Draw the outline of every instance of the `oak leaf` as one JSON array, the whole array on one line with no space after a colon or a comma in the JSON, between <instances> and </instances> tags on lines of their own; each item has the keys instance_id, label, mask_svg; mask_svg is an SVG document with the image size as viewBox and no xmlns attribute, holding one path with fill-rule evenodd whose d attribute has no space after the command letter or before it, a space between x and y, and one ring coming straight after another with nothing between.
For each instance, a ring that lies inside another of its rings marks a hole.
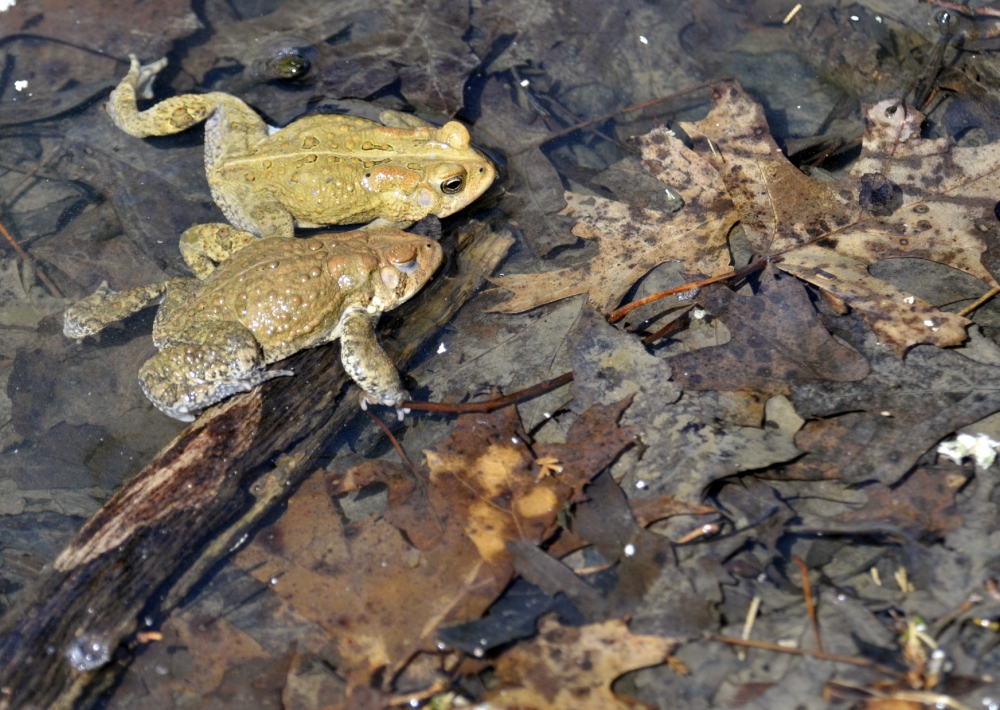
<instances>
[{"instance_id":1,"label":"oak leaf","mask_svg":"<svg viewBox=\"0 0 1000 710\"><path fill-rule=\"evenodd\" d=\"M848 176L837 182L822 182L807 177L786 159L770 134L762 107L735 82L721 82L712 88L713 107L703 121L680 124L693 141L693 150L661 128L639 139L645 167L667 184L684 185L685 209L672 220L597 198L566 197L579 221L574 230L580 236L599 236L598 255L583 265L544 274L508 276L495 282L516 294L494 310L513 313L587 290L594 304L607 312L649 267L668 260L681 260L689 273L722 274L722 258L711 249L725 252L725 226L740 221L757 258L773 260L779 268L824 289L833 299L860 312L880 338L899 355L917 342L949 347L965 341L968 319L935 307L869 274L868 267L882 259L906 257L927 259L964 271L992 287L997 283L980 261L987 235L994 229L996 196L1000 191L1000 146L954 147L947 140L919 138L923 115L897 100L886 100L865 108L865 133L861 156Z\"/></svg>"}]
</instances>

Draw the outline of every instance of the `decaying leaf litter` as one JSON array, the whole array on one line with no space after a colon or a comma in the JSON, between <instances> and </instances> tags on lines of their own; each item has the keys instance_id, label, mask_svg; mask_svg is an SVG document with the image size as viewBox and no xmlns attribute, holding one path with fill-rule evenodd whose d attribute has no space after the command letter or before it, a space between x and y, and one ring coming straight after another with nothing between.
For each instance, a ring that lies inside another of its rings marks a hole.
<instances>
[{"instance_id":1,"label":"decaying leaf litter","mask_svg":"<svg viewBox=\"0 0 1000 710\"><path fill-rule=\"evenodd\" d=\"M607 707L614 677L637 667L613 688L661 707L784 706L939 701L916 691L947 693L971 707L993 696L995 631L972 620L995 618L993 469L934 457L937 443L960 429L995 437L996 310L990 301L965 317L954 315L995 284L994 104L990 17L951 10L942 71L928 73L939 36L932 6L897 3L807 7L782 26L790 7L773 3L614 8L595 3L486 2L460 17L437 3L316 11L304 1L255 18L229 5L206 3L194 23L229 29L202 36L164 92L212 88L240 93L275 123L355 97L474 118L482 141L511 155L508 191L475 218L515 228L522 244L494 276L497 291L477 296L410 367L415 399L482 399L496 385L509 392L572 369L575 384L510 409L458 418L413 416L396 434L419 472L355 457L395 458L374 428L360 420L329 448L327 471L310 477L287 508L158 627L121 679L111 705L173 704L376 707L450 692L494 702L579 707L584 694ZM187 224L219 219L204 187L198 137L150 143L125 140L106 124L98 96L120 72L103 58L60 85L76 53L156 52L141 33L124 40L108 23L92 23L71 37L43 16L2 39L10 72L3 88L3 222L35 262L8 255L4 271L4 362L8 393L3 430L3 599L7 607L105 498L178 430L146 406L133 381L150 329L148 315L80 350L53 327L63 306L108 277L120 288L182 272L174 240ZM795 555L810 569L822 650L870 665L852 666L751 648L744 656L700 635L740 636L751 600L761 600L751 639L815 646ZM604 319L620 300L715 275L764 258L774 263L747 278L645 306L625 320L647 335L674 319L675 329L647 344ZM682 90L727 72L739 77L552 144L542 138L576 122ZM272 57L292 47L312 60L308 76L275 86ZM45 62L49 79L33 102L12 86L18 70ZM410 22L447 37L428 48L395 29ZM614 665L588 654L603 634L622 640ZM555 650L599 670L582 679L569 664L533 662ZM181 5L169 10L174 38L197 30ZM922 622L951 665L935 672ZM4 115L13 97L26 99L10 120ZM664 194L636 188L659 178ZM915 86L906 105L892 99Z\"/></svg>"}]
</instances>

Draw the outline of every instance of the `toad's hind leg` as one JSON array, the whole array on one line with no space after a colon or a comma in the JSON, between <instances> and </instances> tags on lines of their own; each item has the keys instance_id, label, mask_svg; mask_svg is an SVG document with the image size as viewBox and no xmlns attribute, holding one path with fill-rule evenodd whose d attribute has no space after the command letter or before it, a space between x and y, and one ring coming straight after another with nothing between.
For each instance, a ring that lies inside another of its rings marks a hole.
<instances>
[{"instance_id":1,"label":"toad's hind leg","mask_svg":"<svg viewBox=\"0 0 1000 710\"><path fill-rule=\"evenodd\" d=\"M213 175L213 170L208 170L210 187L213 198L230 222L238 228L266 238L277 237L293 237L295 224L292 214L276 200L269 199L266 195L256 192L239 182L240 178L231 180L219 170Z\"/></svg>"},{"instance_id":2,"label":"toad's hind leg","mask_svg":"<svg viewBox=\"0 0 1000 710\"><path fill-rule=\"evenodd\" d=\"M143 364L139 372L140 385L144 393L157 408L170 416L183 421L194 421L196 412L237 393L249 391L259 384L275 377L292 375L291 370L265 370L258 344L251 332L238 322L210 323L211 331L207 336L197 336L198 342L171 345Z\"/></svg>"},{"instance_id":3,"label":"toad's hind leg","mask_svg":"<svg viewBox=\"0 0 1000 710\"><path fill-rule=\"evenodd\" d=\"M131 65L129 71L109 97L108 111L117 126L126 133L138 137L170 135L184 130L212 116L222 108L226 109L228 120L236 124L234 130L246 132L245 140L257 141L267 136L267 126L252 109L236 97L220 92L175 96L160 102L145 111L137 111L136 94L150 84L157 73L167 65L162 59L154 64L142 66L134 55L130 55Z\"/></svg>"},{"instance_id":4,"label":"toad's hind leg","mask_svg":"<svg viewBox=\"0 0 1000 710\"><path fill-rule=\"evenodd\" d=\"M260 239L259 235L222 223L210 223L192 226L181 235L179 245L183 258L198 278L203 280L221 263L239 251Z\"/></svg>"}]
</instances>

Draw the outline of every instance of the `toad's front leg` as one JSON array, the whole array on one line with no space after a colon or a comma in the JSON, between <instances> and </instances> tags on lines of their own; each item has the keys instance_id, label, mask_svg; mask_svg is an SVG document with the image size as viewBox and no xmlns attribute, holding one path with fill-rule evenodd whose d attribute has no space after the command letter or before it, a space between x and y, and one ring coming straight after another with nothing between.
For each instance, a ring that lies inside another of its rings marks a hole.
<instances>
[{"instance_id":1,"label":"toad's front leg","mask_svg":"<svg viewBox=\"0 0 1000 710\"><path fill-rule=\"evenodd\" d=\"M361 400L362 408L367 408L368 403L397 407L397 412L401 419L406 410L398 409L399 404L409 398L408 394L392 361L379 343L372 319L362 311L353 311L344 315L341 322L341 359L346 372L364 391Z\"/></svg>"},{"instance_id":2,"label":"toad's front leg","mask_svg":"<svg viewBox=\"0 0 1000 710\"><path fill-rule=\"evenodd\" d=\"M78 339L98 333L106 326L119 321L145 308L160 302L163 296L170 287L185 280L176 279L170 281L144 286L121 292L113 291L105 280L94 293L67 308L64 314L64 334L68 337Z\"/></svg>"},{"instance_id":3,"label":"toad's front leg","mask_svg":"<svg viewBox=\"0 0 1000 710\"><path fill-rule=\"evenodd\" d=\"M179 245L183 258L198 278L203 280L215 270L216 266L229 258L237 252L262 239L258 235L236 228L224 223L209 223L191 226L181 235Z\"/></svg>"}]
</instances>

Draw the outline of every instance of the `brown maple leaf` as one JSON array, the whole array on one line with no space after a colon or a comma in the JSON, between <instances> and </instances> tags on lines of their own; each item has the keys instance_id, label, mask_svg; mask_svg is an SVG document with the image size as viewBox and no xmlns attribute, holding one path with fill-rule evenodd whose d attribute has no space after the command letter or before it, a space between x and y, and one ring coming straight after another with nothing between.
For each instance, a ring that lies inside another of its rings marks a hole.
<instances>
[{"instance_id":1,"label":"brown maple leaf","mask_svg":"<svg viewBox=\"0 0 1000 710\"><path fill-rule=\"evenodd\" d=\"M606 313L648 266L674 259L682 260L688 272L723 273L721 254L711 267L712 248L725 254L725 235L718 232L739 219L758 259L773 260L779 268L824 289L833 299L859 311L882 340L900 354L915 343L954 346L966 339L967 318L943 311L869 274L868 267L885 258L915 257L942 263L972 275L991 287L997 284L979 260L985 249L984 236L994 230L996 198L1000 191L1000 146L953 147L944 139L921 139L918 134L923 115L899 101L887 100L865 108L865 135L861 157L847 177L832 184L811 179L788 162L770 135L762 107L735 82L722 82L712 87L713 108L701 122L680 124L695 143L692 151L662 128L639 139L645 167L666 183L675 185L687 178L684 210L671 221L604 200L575 196L567 200L581 222L574 228L577 235L601 234L597 256L582 265L551 273L509 276L495 282L516 292L514 298L494 308L501 312L517 312L570 295L569 279L577 279L574 293L590 292L591 301ZM698 244L704 249L696 254L685 254Z\"/></svg>"}]
</instances>

